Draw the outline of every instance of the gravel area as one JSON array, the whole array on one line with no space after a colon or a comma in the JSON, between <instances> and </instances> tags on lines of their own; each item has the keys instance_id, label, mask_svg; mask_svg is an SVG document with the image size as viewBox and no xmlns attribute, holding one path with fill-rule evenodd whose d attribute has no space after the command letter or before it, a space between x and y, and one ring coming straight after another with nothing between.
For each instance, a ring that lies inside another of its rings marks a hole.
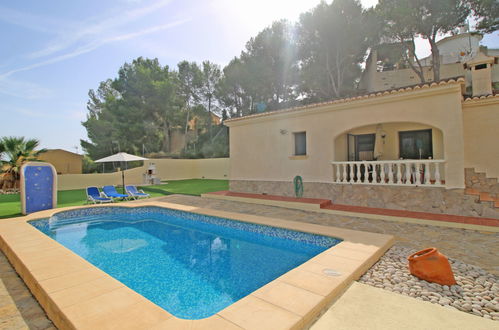
<instances>
[{"instance_id":1,"label":"gravel area","mask_svg":"<svg viewBox=\"0 0 499 330\"><path fill-rule=\"evenodd\" d=\"M499 277L487 272L481 268L450 258L449 259L457 284L452 286L441 285L421 280L409 273L407 257L417 251L401 246L395 245L370 269L360 278L359 282L416 298L421 300L439 304L445 307L466 312L489 319L499 321Z\"/></svg>"}]
</instances>

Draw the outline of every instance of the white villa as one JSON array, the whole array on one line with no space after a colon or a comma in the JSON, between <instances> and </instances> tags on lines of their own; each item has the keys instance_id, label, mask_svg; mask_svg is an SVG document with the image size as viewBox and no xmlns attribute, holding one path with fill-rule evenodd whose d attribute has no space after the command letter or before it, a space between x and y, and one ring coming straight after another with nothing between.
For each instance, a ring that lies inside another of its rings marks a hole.
<instances>
[{"instance_id":1,"label":"white villa","mask_svg":"<svg viewBox=\"0 0 499 330\"><path fill-rule=\"evenodd\" d=\"M453 36L441 41L443 61L442 81L420 84L413 80L410 69L375 71L380 67L375 52L371 54L362 82L366 95L306 106L230 119L224 123L230 128L230 190L235 192L260 193L294 196L293 179L298 175L302 177L304 184L304 197L329 198L334 203L394 209L494 218L499 218L499 150L499 96L493 91L499 82L499 57L487 55L478 48L479 35L466 34L459 37ZM446 50L449 43L461 45L462 38L473 39L471 52L454 63Z\"/></svg>"}]
</instances>

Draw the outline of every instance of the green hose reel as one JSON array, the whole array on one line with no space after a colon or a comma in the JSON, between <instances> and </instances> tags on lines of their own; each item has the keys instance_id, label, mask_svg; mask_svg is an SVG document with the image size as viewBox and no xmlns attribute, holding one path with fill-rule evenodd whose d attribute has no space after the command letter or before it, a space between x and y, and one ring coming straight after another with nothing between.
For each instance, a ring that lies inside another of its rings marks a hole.
<instances>
[{"instance_id":1,"label":"green hose reel","mask_svg":"<svg viewBox=\"0 0 499 330\"><path fill-rule=\"evenodd\" d=\"M295 195L297 198L301 198L303 195L303 182L301 176L295 176L294 180L293 181L294 185Z\"/></svg>"}]
</instances>

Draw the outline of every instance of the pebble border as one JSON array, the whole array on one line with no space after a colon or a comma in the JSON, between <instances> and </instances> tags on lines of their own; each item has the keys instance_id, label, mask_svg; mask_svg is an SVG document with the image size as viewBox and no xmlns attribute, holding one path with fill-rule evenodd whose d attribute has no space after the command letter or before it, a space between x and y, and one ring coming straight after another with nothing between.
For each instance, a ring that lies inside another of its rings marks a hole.
<instances>
[{"instance_id":1,"label":"pebble border","mask_svg":"<svg viewBox=\"0 0 499 330\"><path fill-rule=\"evenodd\" d=\"M441 285L421 280L409 273L407 257L417 251L396 245L386 252L384 256L360 278L359 282L433 303L436 303L448 308L455 309L489 319L499 321L499 277L489 273L478 267L464 263L458 260L449 258L457 284L452 286Z\"/></svg>"}]
</instances>

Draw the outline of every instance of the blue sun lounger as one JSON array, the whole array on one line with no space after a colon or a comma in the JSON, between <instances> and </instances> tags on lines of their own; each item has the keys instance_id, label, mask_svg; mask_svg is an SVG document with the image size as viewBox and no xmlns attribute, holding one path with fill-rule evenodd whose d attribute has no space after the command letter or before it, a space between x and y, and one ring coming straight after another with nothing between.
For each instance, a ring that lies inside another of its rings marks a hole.
<instances>
[{"instance_id":1,"label":"blue sun lounger","mask_svg":"<svg viewBox=\"0 0 499 330\"><path fill-rule=\"evenodd\" d=\"M86 189L87 199L87 203L91 202L95 204L99 203L103 203L112 202L112 198L103 197L103 195L99 190L97 187L87 187Z\"/></svg>"},{"instance_id":2,"label":"blue sun lounger","mask_svg":"<svg viewBox=\"0 0 499 330\"><path fill-rule=\"evenodd\" d=\"M142 190L138 190L136 186L132 185L128 185L124 187L126 191L129 196L134 199L144 198L148 198L151 196Z\"/></svg>"},{"instance_id":3,"label":"blue sun lounger","mask_svg":"<svg viewBox=\"0 0 499 330\"><path fill-rule=\"evenodd\" d=\"M125 194L122 194L118 193L115 187L110 185L108 186L103 186L103 188L102 189L105 196L112 199L112 200L121 198L122 199L128 199L129 196Z\"/></svg>"}]
</instances>

